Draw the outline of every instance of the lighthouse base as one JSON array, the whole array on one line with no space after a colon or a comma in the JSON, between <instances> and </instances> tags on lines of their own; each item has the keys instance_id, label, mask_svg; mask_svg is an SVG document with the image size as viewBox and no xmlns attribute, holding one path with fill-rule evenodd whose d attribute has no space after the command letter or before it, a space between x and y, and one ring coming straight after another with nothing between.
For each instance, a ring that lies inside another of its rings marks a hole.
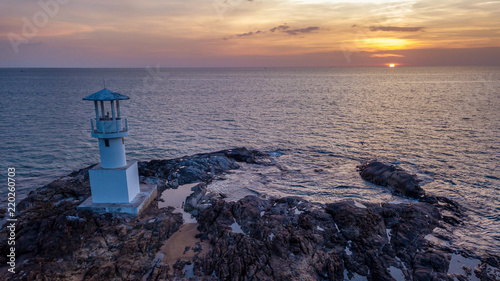
<instances>
[{"instance_id":1,"label":"lighthouse base","mask_svg":"<svg viewBox=\"0 0 500 281\"><path fill-rule=\"evenodd\" d=\"M89 170L89 174L92 198L94 203L128 203L132 201L140 191L139 182L138 166L137 162L130 162L123 167L111 169L103 168L100 164Z\"/></svg>"},{"instance_id":2,"label":"lighthouse base","mask_svg":"<svg viewBox=\"0 0 500 281\"><path fill-rule=\"evenodd\" d=\"M140 191L134 198L131 202L121 203L93 203L92 196L90 197L77 207L77 209L83 209L88 210L99 213L123 213L130 214L135 216L139 216L144 209L156 198L157 194L157 185L150 185L140 184Z\"/></svg>"}]
</instances>

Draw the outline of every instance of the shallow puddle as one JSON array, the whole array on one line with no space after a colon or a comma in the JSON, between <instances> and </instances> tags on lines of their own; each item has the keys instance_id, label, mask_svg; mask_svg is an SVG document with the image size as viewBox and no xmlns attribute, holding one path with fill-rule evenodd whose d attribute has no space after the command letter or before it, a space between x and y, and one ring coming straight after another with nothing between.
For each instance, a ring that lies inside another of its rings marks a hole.
<instances>
[{"instance_id":1,"label":"shallow puddle","mask_svg":"<svg viewBox=\"0 0 500 281\"><path fill-rule=\"evenodd\" d=\"M452 254L452 256L449 267L448 274L458 274L463 275L468 277L470 281L480 281L480 280L474 273L474 268L480 264L480 260L476 259L468 258L466 258L458 254ZM462 267L463 264L472 270L470 271L471 275L468 275Z\"/></svg>"},{"instance_id":2,"label":"shallow puddle","mask_svg":"<svg viewBox=\"0 0 500 281\"><path fill-rule=\"evenodd\" d=\"M176 189L166 189L161 195L162 203L161 199L158 203L158 208L165 208L170 206L175 208L174 213L180 213L183 215L184 223L197 223L196 219L191 216L191 214L184 211L184 206L186 199L189 195L194 192L190 189L200 183L196 182L198 183L193 183L189 184L181 185Z\"/></svg>"}]
</instances>

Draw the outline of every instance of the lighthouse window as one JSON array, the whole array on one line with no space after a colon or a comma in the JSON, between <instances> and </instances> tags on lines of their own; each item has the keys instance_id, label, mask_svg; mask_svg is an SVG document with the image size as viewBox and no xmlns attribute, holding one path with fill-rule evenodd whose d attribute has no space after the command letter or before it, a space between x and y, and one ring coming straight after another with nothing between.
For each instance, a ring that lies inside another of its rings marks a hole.
<instances>
[{"instance_id":1,"label":"lighthouse window","mask_svg":"<svg viewBox=\"0 0 500 281\"><path fill-rule=\"evenodd\" d=\"M109 139L104 139L105 145L107 147L111 146L109 144Z\"/></svg>"},{"instance_id":2,"label":"lighthouse window","mask_svg":"<svg viewBox=\"0 0 500 281\"><path fill-rule=\"evenodd\" d=\"M122 139L122 144L124 144L124 137L120 138Z\"/></svg>"}]
</instances>

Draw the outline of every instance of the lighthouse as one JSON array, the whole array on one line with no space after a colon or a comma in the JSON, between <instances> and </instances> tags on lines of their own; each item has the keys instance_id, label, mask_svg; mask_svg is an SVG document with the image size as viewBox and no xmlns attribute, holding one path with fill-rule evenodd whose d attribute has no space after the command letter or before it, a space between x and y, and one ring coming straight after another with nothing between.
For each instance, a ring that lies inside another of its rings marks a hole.
<instances>
[{"instance_id":1,"label":"lighthouse","mask_svg":"<svg viewBox=\"0 0 500 281\"><path fill-rule=\"evenodd\" d=\"M91 197L78 207L82 209L88 209L100 212L112 212L129 213L135 215L139 215L142 210L153 200L156 195L156 186L140 184L139 180L138 167L137 162L129 162L126 160L125 145L125 137L129 135L128 124L127 119L121 116L120 105L120 101L129 100L129 97L106 89L104 89L82 99L94 102L95 118L90 120L91 126L91 136L98 139L100 159L100 164L89 170L90 183L91 187Z\"/></svg>"}]
</instances>

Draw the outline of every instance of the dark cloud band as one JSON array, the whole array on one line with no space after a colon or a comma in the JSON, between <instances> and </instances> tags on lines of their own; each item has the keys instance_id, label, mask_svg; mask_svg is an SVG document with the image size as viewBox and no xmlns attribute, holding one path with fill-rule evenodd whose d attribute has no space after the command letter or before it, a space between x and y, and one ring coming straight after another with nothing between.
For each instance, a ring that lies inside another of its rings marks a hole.
<instances>
[{"instance_id":1,"label":"dark cloud band","mask_svg":"<svg viewBox=\"0 0 500 281\"><path fill-rule=\"evenodd\" d=\"M405 32L416 32L420 31L424 29L424 27L405 27L387 26L370 26L370 31L386 31Z\"/></svg>"}]
</instances>

